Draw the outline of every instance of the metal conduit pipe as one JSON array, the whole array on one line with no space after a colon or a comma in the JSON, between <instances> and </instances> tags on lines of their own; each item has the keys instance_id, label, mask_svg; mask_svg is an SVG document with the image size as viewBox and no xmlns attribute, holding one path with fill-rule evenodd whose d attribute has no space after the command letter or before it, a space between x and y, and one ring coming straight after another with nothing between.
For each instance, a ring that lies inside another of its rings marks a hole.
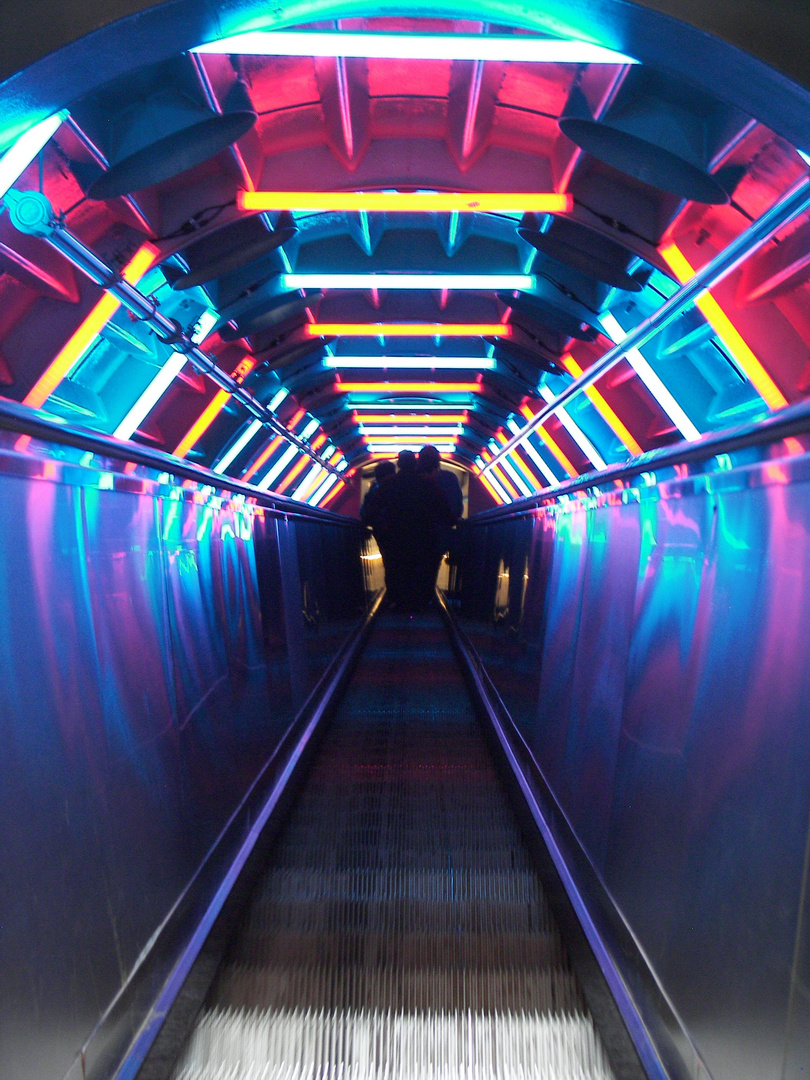
<instances>
[{"instance_id":1,"label":"metal conduit pipe","mask_svg":"<svg viewBox=\"0 0 810 1080\"><path fill-rule=\"evenodd\" d=\"M702 294L718 284L765 244L782 228L810 206L810 174L799 180L768 210L713 259L702 268L655 311L630 331L620 344L614 346L543 408L500 448L480 471L486 473L559 409L617 364L633 349L640 348L675 319Z\"/></svg>"},{"instance_id":2,"label":"metal conduit pipe","mask_svg":"<svg viewBox=\"0 0 810 1080\"><path fill-rule=\"evenodd\" d=\"M154 301L134 286L125 281L69 231L61 217L56 214L45 196L38 192L18 192L12 188L4 197L12 222L19 231L42 238L92 280L119 299L124 306L154 331L162 341L186 356L197 369L205 374L218 386L232 395L253 416L297 448L332 475L340 476L341 472L322 457L303 440L288 430L280 420L230 375L218 367L215 358L204 352L182 329L177 322L163 315Z\"/></svg>"}]
</instances>

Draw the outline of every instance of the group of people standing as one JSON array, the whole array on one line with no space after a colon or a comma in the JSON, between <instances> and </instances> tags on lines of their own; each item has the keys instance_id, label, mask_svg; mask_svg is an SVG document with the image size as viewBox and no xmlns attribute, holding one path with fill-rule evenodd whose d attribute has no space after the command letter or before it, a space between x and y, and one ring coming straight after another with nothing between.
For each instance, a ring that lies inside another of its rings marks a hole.
<instances>
[{"instance_id":1,"label":"group of people standing","mask_svg":"<svg viewBox=\"0 0 810 1080\"><path fill-rule=\"evenodd\" d=\"M384 460L376 466L374 483L365 497L361 510L361 520L372 529L383 559L388 604L391 608L408 614L423 610L432 602L440 563L449 546L452 528L462 515L463 499L459 482L454 474L440 468L441 457L435 446L424 446L418 455L408 450L399 452L396 468L391 460Z\"/></svg>"}]
</instances>

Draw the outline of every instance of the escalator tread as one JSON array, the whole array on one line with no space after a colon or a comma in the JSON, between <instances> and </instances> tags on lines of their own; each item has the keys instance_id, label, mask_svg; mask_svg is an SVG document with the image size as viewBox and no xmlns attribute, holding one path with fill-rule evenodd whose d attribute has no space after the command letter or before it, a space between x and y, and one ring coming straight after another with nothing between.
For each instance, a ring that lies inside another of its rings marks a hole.
<instances>
[{"instance_id":1,"label":"escalator tread","mask_svg":"<svg viewBox=\"0 0 810 1080\"><path fill-rule=\"evenodd\" d=\"M173 1074L173 1080L362 1080L366 1078L612 1080L611 1068L474 716L440 620L433 615L406 619L390 615L377 620L370 642L226 956Z\"/></svg>"}]
</instances>

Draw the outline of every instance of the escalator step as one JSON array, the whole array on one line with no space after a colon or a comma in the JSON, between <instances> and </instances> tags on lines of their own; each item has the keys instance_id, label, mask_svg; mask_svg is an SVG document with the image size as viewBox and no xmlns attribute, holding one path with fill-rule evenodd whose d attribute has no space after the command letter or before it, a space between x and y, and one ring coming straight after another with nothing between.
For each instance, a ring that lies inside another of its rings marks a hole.
<instances>
[{"instance_id":1,"label":"escalator step","mask_svg":"<svg viewBox=\"0 0 810 1080\"><path fill-rule=\"evenodd\" d=\"M358 670L234 938L176 1068L173 1080L367 1080L386 1078L440 1080L613 1080L611 1069L504 792L466 698L463 685L438 618L401 619L380 619Z\"/></svg>"}]
</instances>

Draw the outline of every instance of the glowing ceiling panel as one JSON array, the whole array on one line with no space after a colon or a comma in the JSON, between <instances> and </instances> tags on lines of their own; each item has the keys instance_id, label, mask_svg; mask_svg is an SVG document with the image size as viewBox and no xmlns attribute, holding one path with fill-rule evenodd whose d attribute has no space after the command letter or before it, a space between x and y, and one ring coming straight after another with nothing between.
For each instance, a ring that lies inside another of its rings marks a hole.
<instances>
[{"instance_id":1,"label":"glowing ceiling panel","mask_svg":"<svg viewBox=\"0 0 810 1080\"><path fill-rule=\"evenodd\" d=\"M488 35L394 33L335 31L269 31L255 30L196 46L194 51L199 53L318 57L357 57L418 60L484 60L564 64L634 64L638 62L627 55L591 42L529 35Z\"/></svg>"},{"instance_id":2,"label":"glowing ceiling panel","mask_svg":"<svg viewBox=\"0 0 810 1080\"><path fill-rule=\"evenodd\" d=\"M445 213L483 213L522 214L527 212L565 214L573 210L573 197L568 194L525 192L469 192L453 193L430 191L372 191L368 192L348 191L276 191L240 191L237 195L237 204L240 209L248 211L262 211L281 210L321 212Z\"/></svg>"}]
</instances>

